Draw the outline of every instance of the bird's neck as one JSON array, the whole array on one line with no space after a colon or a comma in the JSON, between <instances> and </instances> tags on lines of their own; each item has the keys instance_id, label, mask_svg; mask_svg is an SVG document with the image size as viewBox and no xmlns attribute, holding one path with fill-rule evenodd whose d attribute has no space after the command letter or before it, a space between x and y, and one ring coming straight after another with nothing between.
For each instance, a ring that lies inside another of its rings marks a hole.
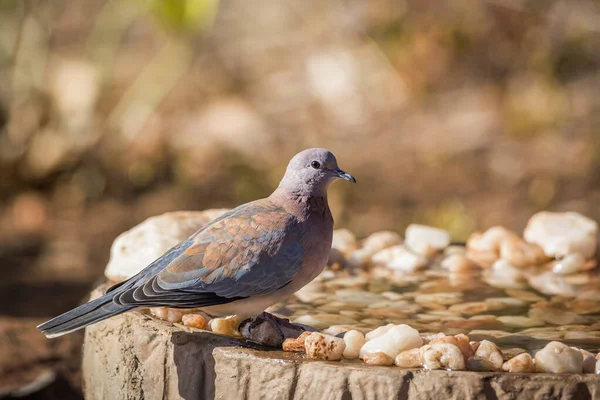
<instances>
[{"instance_id":1,"label":"bird's neck","mask_svg":"<svg viewBox=\"0 0 600 400\"><path fill-rule=\"evenodd\" d=\"M324 218L330 218L330 211L327 199L327 193L308 193L296 190L291 190L280 187L269 197L272 201L282 206L289 212L298 217L303 219L312 216L321 216Z\"/></svg>"}]
</instances>

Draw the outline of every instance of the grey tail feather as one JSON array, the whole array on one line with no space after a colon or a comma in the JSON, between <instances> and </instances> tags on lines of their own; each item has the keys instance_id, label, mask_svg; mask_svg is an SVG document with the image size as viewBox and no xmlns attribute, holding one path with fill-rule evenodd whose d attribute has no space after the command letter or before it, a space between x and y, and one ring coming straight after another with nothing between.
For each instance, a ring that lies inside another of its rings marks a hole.
<instances>
[{"instance_id":1,"label":"grey tail feather","mask_svg":"<svg viewBox=\"0 0 600 400\"><path fill-rule=\"evenodd\" d=\"M116 304L112 301L115 293L110 293L91 301L52 319L38 326L37 329L50 338L60 336L86 327L87 326L135 308L135 306L124 306Z\"/></svg>"}]
</instances>

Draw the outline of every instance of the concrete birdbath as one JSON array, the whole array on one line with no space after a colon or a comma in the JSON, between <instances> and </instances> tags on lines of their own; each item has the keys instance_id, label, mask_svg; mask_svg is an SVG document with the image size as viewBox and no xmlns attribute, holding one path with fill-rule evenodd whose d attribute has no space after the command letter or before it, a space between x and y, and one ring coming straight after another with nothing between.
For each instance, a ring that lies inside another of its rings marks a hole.
<instances>
[{"instance_id":1,"label":"concrete birdbath","mask_svg":"<svg viewBox=\"0 0 600 400\"><path fill-rule=\"evenodd\" d=\"M235 318L212 320L200 312L161 309L133 311L94 325L86 329L83 368L85 396L89 399L124 398L164 399L241 398L295 399L336 398L384 399L395 398L435 399L594 398L600 395L600 363L595 359L600 347L600 286L596 267L597 224L580 215L540 213L531 219L523 238L499 226L471 236L466 246L451 246L449 234L439 229L412 225L403 239L394 232L379 232L359 242L350 231L336 230L330 265L317 279L287 301L268 310L281 317L317 328L322 334L303 334L299 340L288 339L281 350L259 350L240 347ZM155 217L116 239L106 273L111 281L126 278L171 247L220 211L198 213L176 213ZM147 249L143 258L127 252L130 248Z\"/></svg>"}]
</instances>

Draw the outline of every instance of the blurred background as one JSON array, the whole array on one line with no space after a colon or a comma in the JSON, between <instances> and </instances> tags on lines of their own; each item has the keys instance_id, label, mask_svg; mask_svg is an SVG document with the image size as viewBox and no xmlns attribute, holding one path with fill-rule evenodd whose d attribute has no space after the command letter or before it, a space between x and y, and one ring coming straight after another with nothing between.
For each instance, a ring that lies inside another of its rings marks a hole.
<instances>
[{"instance_id":1,"label":"blurred background","mask_svg":"<svg viewBox=\"0 0 600 400\"><path fill-rule=\"evenodd\" d=\"M152 215L174 210L230 207L267 195L276 187L290 157L306 147L326 147L335 153L341 166L358 178L359 185L334 184L330 201L338 227L347 227L361 237L379 229L402 231L412 221L448 228L455 240L464 240L471 231L499 224L520 231L531 214L542 209L577 211L600 220L600 15L600 0L460 0L448 2L425 0L85 0L0 0L0 336L0 395L27 395L31 398L78 398L79 335L48 342L30 327L79 303L102 274L115 236Z\"/></svg>"}]
</instances>

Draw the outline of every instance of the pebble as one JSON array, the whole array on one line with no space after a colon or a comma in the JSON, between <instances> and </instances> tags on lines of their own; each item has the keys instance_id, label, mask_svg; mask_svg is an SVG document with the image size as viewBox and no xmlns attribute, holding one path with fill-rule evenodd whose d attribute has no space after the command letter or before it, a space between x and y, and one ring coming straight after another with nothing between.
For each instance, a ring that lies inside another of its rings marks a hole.
<instances>
[{"instance_id":1,"label":"pebble","mask_svg":"<svg viewBox=\"0 0 600 400\"><path fill-rule=\"evenodd\" d=\"M524 237L528 242L540 245L545 253L549 257L563 257L575 253L579 253L586 259L592 258L596 253L598 230L598 225L595 221L575 212L556 213L550 212L540 212L531 217L524 232Z\"/></svg>"},{"instance_id":2,"label":"pebble","mask_svg":"<svg viewBox=\"0 0 600 400\"><path fill-rule=\"evenodd\" d=\"M428 226L415 224L410 224L406 230L405 237L405 244L414 252L425 257L429 257L442 250L450 244L451 240L450 234L445 230Z\"/></svg>"},{"instance_id":3,"label":"pebble","mask_svg":"<svg viewBox=\"0 0 600 400\"><path fill-rule=\"evenodd\" d=\"M483 372L498 371L494 364L488 360L477 356L474 356L469 358L466 362L466 368L471 371Z\"/></svg>"},{"instance_id":4,"label":"pebble","mask_svg":"<svg viewBox=\"0 0 600 400\"><path fill-rule=\"evenodd\" d=\"M338 229L333 231L332 245L331 248L335 249L344 254L348 254L353 251L357 249L358 245L357 240L354 234L350 230L346 229Z\"/></svg>"},{"instance_id":5,"label":"pebble","mask_svg":"<svg viewBox=\"0 0 600 400\"><path fill-rule=\"evenodd\" d=\"M304 342L306 355L309 359L320 360L330 360L332 361L341 359L346 346L344 340L344 339L316 332L313 332L305 338Z\"/></svg>"},{"instance_id":6,"label":"pebble","mask_svg":"<svg viewBox=\"0 0 600 400\"><path fill-rule=\"evenodd\" d=\"M365 354L380 352L384 352L393 359L402 351L422 346L423 341L417 330L407 325L395 325L388 329L387 332L374 338L371 338L361 347L359 357L363 359Z\"/></svg>"},{"instance_id":7,"label":"pebble","mask_svg":"<svg viewBox=\"0 0 600 400\"><path fill-rule=\"evenodd\" d=\"M459 348L465 360L474 355L473 350L470 344L469 339L466 335L462 334L451 336L447 336L443 334L438 335L440 336L435 337L430 340L429 344L446 343L452 344Z\"/></svg>"},{"instance_id":8,"label":"pebble","mask_svg":"<svg viewBox=\"0 0 600 400\"><path fill-rule=\"evenodd\" d=\"M600 374L600 360L597 360L595 367L595 374Z\"/></svg>"},{"instance_id":9,"label":"pebble","mask_svg":"<svg viewBox=\"0 0 600 400\"><path fill-rule=\"evenodd\" d=\"M413 272L423 267L427 264L427 260L421 256L414 253L409 250L403 245L397 245L392 247L382 250L373 255L372 260L373 264L395 270L405 272Z\"/></svg>"},{"instance_id":10,"label":"pebble","mask_svg":"<svg viewBox=\"0 0 600 400\"><path fill-rule=\"evenodd\" d=\"M372 255L386 248L393 247L391 246L402 244L403 242L402 238L398 233L390 231L381 231L372 234L363 241L363 245L362 249Z\"/></svg>"},{"instance_id":11,"label":"pebble","mask_svg":"<svg viewBox=\"0 0 600 400\"><path fill-rule=\"evenodd\" d=\"M305 339L310 336L312 332L304 332L296 338L286 338L282 344L282 348L284 351L297 352L305 352Z\"/></svg>"},{"instance_id":12,"label":"pebble","mask_svg":"<svg viewBox=\"0 0 600 400\"><path fill-rule=\"evenodd\" d=\"M292 322L298 324L310 326L316 329L324 329L329 328L330 324L326 322L320 320L311 315L303 315L293 319Z\"/></svg>"},{"instance_id":13,"label":"pebble","mask_svg":"<svg viewBox=\"0 0 600 400\"><path fill-rule=\"evenodd\" d=\"M431 345L431 344L421 347L420 351L422 364L426 369L435 370L439 369L456 370L465 370L465 360L459 348L453 344L445 343L438 343Z\"/></svg>"},{"instance_id":14,"label":"pebble","mask_svg":"<svg viewBox=\"0 0 600 400\"><path fill-rule=\"evenodd\" d=\"M536 266L541 264L548 260L548 258L544 253L543 249L539 245L532 243L528 243L516 235L509 235L500 243L500 258L506 260L511 265L518 268L524 268L532 266Z\"/></svg>"},{"instance_id":15,"label":"pebble","mask_svg":"<svg viewBox=\"0 0 600 400\"><path fill-rule=\"evenodd\" d=\"M530 354L526 353L522 353L512 358L505 362L502 366L502 370L506 372L523 373L531 373L536 372L536 369L534 361Z\"/></svg>"},{"instance_id":16,"label":"pebble","mask_svg":"<svg viewBox=\"0 0 600 400\"><path fill-rule=\"evenodd\" d=\"M387 354L382 352L376 352L374 353L365 354L363 360L366 364L371 365L379 365L388 366L394 364L394 359Z\"/></svg>"},{"instance_id":17,"label":"pebble","mask_svg":"<svg viewBox=\"0 0 600 400\"><path fill-rule=\"evenodd\" d=\"M578 253L574 253L566 255L563 259L554 262L552 268L552 272L562 275L568 275L580 272L589 269L588 262L582 254Z\"/></svg>"},{"instance_id":18,"label":"pebble","mask_svg":"<svg viewBox=\"0 0 600 400\"><path fill-rule=\"evenodd\" d=\"M527 276L527 280L530 286L537 291L547 295L560 295L566 297L575 297L578 293L574 286L567 281L564 276L559 275L549 271L541 274Z\"/></svg>"},{"instance_id":19,"label":"pebble","mask_svg":"<svg viewBox=\"0 0 600 400\"><path fill-rule=\"evenodd\" d=\"M421 348L415 348L414 349L403 351L398 354L395 359L395 365L402 368L418 368L422 366L421 359Z\"/></svg>"},{"instance_id":20,"label":"pebble","mask_svg":"<svg viewBox=\"0 0 600 400\"><path fill-rule=\"evenodd\" d=\"M467 241L467 257L479 265L485 267L491 267L495 261L499 259L500 255L500 248L501 244L506 238L513 237L518 237L515 233L501 226L495 226L482 233L475 233L471 234Z\"/></svg>"},{"instance_id":21,"label":"pebble","mask_svg":"<svg viewBox=\"0 0 600 400\"><path fill-rule=\"evenodd\" d=\"M451 254L442 260L440 266L445 269L452 273L465 273L470 272L477 266L463 254Z\"/></svg>"},{"instance_id":22,"label":"pebble","mask_svg":"<svg viewBox=\"0 0 600 400\"><path fill-rule=\"evenodd\" d=\"M597 291L585 291L572 300L567 304L570 309L574 312L578 314L591 314L600 313L600 293Z\"/></svg>"},{"instance_id":23,"label":"pebble","mask_svg":"<svg viewBox=\"0 0 600 400\"><path fill-rule=\"evenodd\" d=\"M165 307L154 307L149 309L152 315L158 318L172 323L176 323L181 322L184 314L183 310Z\"/></svg>"},{"instance_id":24,"label":"pebble","mask_svg":"<svg viewBox=\"0 0 600 400\"><path fill-rule=\"evenodd\" d=\"M476 302L467 302L450 306L448 310L455 313L471 315L476 314L480 314L484 312L488 311L488 307L486 303L481 301Z\"/></svg>"},{"instance_id":25,"label":"pebble","mask_svg":"<svg viewBox=\"0 0 600 400\"><path fill-rule=\"evenodd\" d=\"M182 321L185 326L191 327L199 329L203 329L206 327L207 319L202 315L198 313L190 313L182 316Z\"/></svg>"},{"instance_id":26,"label":"pebble","mask_svg":"<svg viewBox=\"0 0 600 400\"><path fill-rule=\"evenodd\" d=\"M500 316L496 318L506 326L512 328L529 328L543 326L545 321L539 319L535 319L523 316Z\"/></svg>"},{"instance_id":27,"label":"pebble","mask_svg":"<svg viewBox=\"0 0 600 400\"><path fill-rule=\"evenodd\" d=\"M365 336L366 341L369 341L385 334L392 328L396 325L393 324L388 324L384 326L381 326L367 333Z\"/></svg>"},{"instance_id":28,"label":"pebble","mask_svg":"<svg viewBox=\"0 0 600 400\"><path fill-rule=\"evenodd\" d=\"M583 349L576 349L580 351L583 357L583 361L582 366L583 373L596 373L595 367L596 365L596 360L597 362L595 355L590 352Z\"/></svg>"},{"instance_id":29,"label":"pebble","mask_svg":"<svg viewBox=\"0 0 600 400\"><path fill-rule=\"evenodd\" d=\"M414 297L414 302L421 304L435 303L445 305L453 305L461 302L463 298L463 294L459 292L452 293L434 293L420 294Z\"/></svg>"},{"instance_id":30,"label":"pebble","mask_svg":"<svg viewBox=\"0 0 600 400\"><path fill-rule=\"evenodd\" d=\"M476 350L474 356L482 360L488 361L484 363L477 362L473 363L475 367L476 366L488 368L492 368L486 370L494 371L498 371L502 370L502 366L504 361L503 356L501 352L497 346L493 342L486 340L482 340ZM470 368L468 369L475 370Z\"/></svg>"},{"instance_id":31,"label":"pebble","mask_svg":"<svg viewBox=\"0 0 600 400\"><path fill-rule=\"evenodd\" d=\"M562 343L556 341L552 341L546 345L543 349L537 352L535 356L536 371L540 372L557 373L581 373L583 366L583 356L580 352Z\"/></svg>"},{"instance_id":32,"label":"pebble","mask_svg":"<svg viewBox=\"0 0 600 400\"><path fill-rule=\"evenodd\" d=\"M530 291L517 289L507 289L506 292L507 295L513 298L517 298L528 302L534 302L545 301L545 298L534 293Z\"/></svg>"},{"instance_id":33,"label":"pebble","mask_svg":"<svg viewBox=\"0 0 600 400\"><path fill-rule=\"evenodd\" d=\"M567 311L563 310L553 307L538 307L534 308L531 308L528 313L529 317L533 319L541 320L548 323L556 325L570 325L577 324L581 322L585 322L585 318L580 316L572 311Z\"/></svg>"},{"instance_id":34,"label":"pebble","mask_svg":"<svg viewBox=\"0 0 600 400\"><path fill-rule=\"evenodd\" d=\"M355 330L351 330L346 332L343 339L346 345L345 349L343 353L344 358L351 359L358 358L359 356L360 350L366 341L365 336L359 331Z\"/></svg>"},{"instance_id":35,"label":"pebble","mask_svg":"<svg viewBox=\"0 0 600 400\"><path fill-rule=\"evenodd\" d=\"M516 268L506 260L502 259L499 259L492 264L492 268L486 273L484 275L485 280L490 286L507 289L519 289L524 288L526 279L523 271Z\"/></svg>"},{"instance_id":36,"label":"pebble","mask_svg":"<svg viewBox=\"0 0 600 400\"><path fill-rule=\"evenodd\" d=\"M238 329L241 321L235 316L229 316L224 318L215 318L209 321L209 325L212 332L223 335L237 337L241 336Z\"/></svg>"}]
</instances>

